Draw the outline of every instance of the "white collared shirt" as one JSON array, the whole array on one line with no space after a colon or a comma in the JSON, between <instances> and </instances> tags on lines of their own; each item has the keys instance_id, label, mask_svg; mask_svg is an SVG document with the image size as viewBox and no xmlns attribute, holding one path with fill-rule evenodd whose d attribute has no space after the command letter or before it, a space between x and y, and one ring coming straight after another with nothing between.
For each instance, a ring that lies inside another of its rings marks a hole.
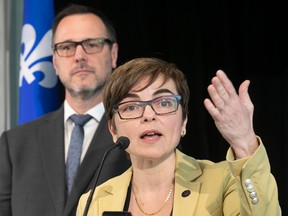
<instances>
[{"instance_id":1,"label":"white collared shirt","mask_svg":"<svg viewBox=\"0 0 288 216\"><path fill-rule=\"evenodd\" d=\"M89 147L96 130L98 126L100 121L104 114L104 106L102 102L97 105L89 110L84 114L90 114L93 118L86 123L84 127L84 139L82 148L81 159L80 159L82 163L82 161ZM75 124L69 119L71 115L76 114L77 114L73 109L68 103L65 99L64 104L64 127L65 135L64 139L65 143L65 162L67 159L68 151L70 143L71 135Z\"/></svg>"}]
</instances>

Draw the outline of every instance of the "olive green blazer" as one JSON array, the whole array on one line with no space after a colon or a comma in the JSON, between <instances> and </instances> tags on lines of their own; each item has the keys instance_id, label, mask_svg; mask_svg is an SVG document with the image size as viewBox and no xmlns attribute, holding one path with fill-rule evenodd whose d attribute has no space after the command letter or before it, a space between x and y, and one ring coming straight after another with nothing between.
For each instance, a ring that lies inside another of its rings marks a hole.
<instances>
[{"instance_id":1,"label":"olive green blazer","mask_svg":"<svg viewBox=\"0 0 288 216\"><path fill-rule=\"evenodd\" d=\"M274 178L270 172L270 165L266 151L259 137L260 145L257 150L251 157L235 160L231 149L227 151L226 161L216 163L206 160L197 160L182 153L178 150L175 150L176 154L176 168L173 216L220 216L224 215L263 216L276 216L281 215L281 211L278 200L278 192L276 183ZM102 216L102 211L123 211L124 205L132 175L132 168L130 168L122 174L109 180L96 188L89 210L88 215L92 216ZM82 216L83 214L89 192L81 196L77 210L77 215Z\"/></svg>"}]
</instances>

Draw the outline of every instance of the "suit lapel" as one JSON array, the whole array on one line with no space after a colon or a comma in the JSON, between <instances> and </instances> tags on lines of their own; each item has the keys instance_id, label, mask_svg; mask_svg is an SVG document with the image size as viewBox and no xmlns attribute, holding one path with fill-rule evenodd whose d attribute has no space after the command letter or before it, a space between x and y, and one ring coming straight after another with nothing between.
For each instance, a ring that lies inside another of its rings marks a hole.
<instances>
[{"instance_id":1,"label":"suit lapel","mask_svg":"<svg viewBox=\"0 0 288 216\"><path fill-rule=\"evenodd\" d=\"M39 130L39 142L41 146L41 155L42 153L44 172L46 173L48 186L51 192L52 199L56 209L57 215L69 216L73 210L74 211L77 206L80 196L91 188L94 181L94 177L104 153L110 146L115 145L108 129L106 117L105 119L104 115L100 122L82 163L75 179L75 185L72 189L68 200L66 202L65 179L65 165L64 132L64 107L62 106L59 110L47 116L45 120L46 122Z\"/></svg>"},{"instance_id":2,"label":"suit lapel","mask_svg":"<svg viewBox=\"0 0 288 216\"><path fill-rule=\"evenodd\" d=\"M63 123L64 115L64 111L63 106L61 109L55 112L47 117L46 122L39 130L39 143L41 146L41 155L42 153L44 172L46 173L48 186L51 192L52 199L54 203L56 209L57 215L62 215L64 209L65 203L65 170L64 147L64 127Z\"/></svg>"},{"instance_id":3,"label":"suit lapel","mask_svg":"<svg viewBox=\"0 0 288 216\"><path fill-rule=\"evenodd\" d=\"M102 118L95 133L84 159L82 162L74 181L74 185L77 185L77 187L73 186L68 200L67 201L64 213L64 215L69 215L73 208L77 207L78 202L80 197L83 193L88 191L92 186L94 182L94 177L100 163L103 155L107 148L114 144L111 136L107 126L107 121L105 117Z\"/></svg>"}]
</instances>

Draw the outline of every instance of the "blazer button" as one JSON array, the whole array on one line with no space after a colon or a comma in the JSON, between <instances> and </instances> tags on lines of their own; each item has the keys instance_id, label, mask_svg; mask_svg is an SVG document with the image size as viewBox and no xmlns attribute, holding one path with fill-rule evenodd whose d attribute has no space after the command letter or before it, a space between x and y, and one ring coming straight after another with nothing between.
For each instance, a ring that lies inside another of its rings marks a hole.
<instances>
[{"instance_id":1,"label":"blazer button","mask_svg":"<svg viewBox=\"0 0 288 216\"><path fill-rule=\"evenodd\" d=\"M191 190L186 190L182 192L182 197L186 197L189 196L191 192L189 191Z\"/></svg>"},{"instance_id":2,"label":"blazer button","mask_svg":"<svg viewBox=\"0 0 288 216\"><path fill-rule=\"evenodd\" d=\"M255 205L259 202L259 199L257 197L253 197L255 198L252 198L252 204Z\"/></svg>"},{"instance_id":3,"label":"blazer button","mask_svg":"<svg viewBox=\"0 0 288 216\"><path fill-rule=\"evenodd\" d=\"M246 179L245 182L246 187L252 184L252 180L250 179Z\"/></svg>"},{"instance_id":4,"label":"blazer button","mask_svg":"<svg viewBox=\"0 0 288 216\"><path fill-rule=\"evenodd\" d=\"M250 194L251 199L252 198L257 197L257 193L254 191L253 190Z\"/></svg>"},{"instance_id":5,"label":"blazer button","mask_svg":"<svg viewBox=\"0 0 288 216\"><path fill-rule=\"evenodd\" d=\"M247 186L247 191L251 193L252 192L254 191L254 187L253 184Z\"/></svg>"}]
</instances>

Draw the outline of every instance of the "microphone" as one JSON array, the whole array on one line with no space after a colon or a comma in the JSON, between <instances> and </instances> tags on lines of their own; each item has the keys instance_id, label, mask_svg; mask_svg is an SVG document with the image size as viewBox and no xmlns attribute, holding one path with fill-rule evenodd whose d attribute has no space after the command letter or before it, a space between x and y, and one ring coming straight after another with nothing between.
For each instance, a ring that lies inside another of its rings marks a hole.
<instances>
[{"instance_id":1,"label":"microphone","mask_svg":"<svg viewBox=\"0 0 288 216\"><path fill-rule=\"evenodd\" d=\"M117 139L116 143L106 150L102 158L101 162L99 166L97 175L95 179L95 181L91 190L88 198L86 203L84 211L83 216L87 216L87 215L94 192L100 176L103 165L107 155L109 154L111 150L117 147L119 147L119 149L125 149L129 147L130 141L127 137L122 136Z\"/></svg>"},{"instance_id":2,"label":"microphone","mask_svg":"<svg viewBox=\"0 0 288 216\"><path fill-rule=\"evenodd\" d=\"M128 149L128 147L130 143L130 140L126 137L123 136L119 137L115 144L116 148L118 145L119 149L121 149L125 150L127 147Z\"/></svg>"}]
</instances>

